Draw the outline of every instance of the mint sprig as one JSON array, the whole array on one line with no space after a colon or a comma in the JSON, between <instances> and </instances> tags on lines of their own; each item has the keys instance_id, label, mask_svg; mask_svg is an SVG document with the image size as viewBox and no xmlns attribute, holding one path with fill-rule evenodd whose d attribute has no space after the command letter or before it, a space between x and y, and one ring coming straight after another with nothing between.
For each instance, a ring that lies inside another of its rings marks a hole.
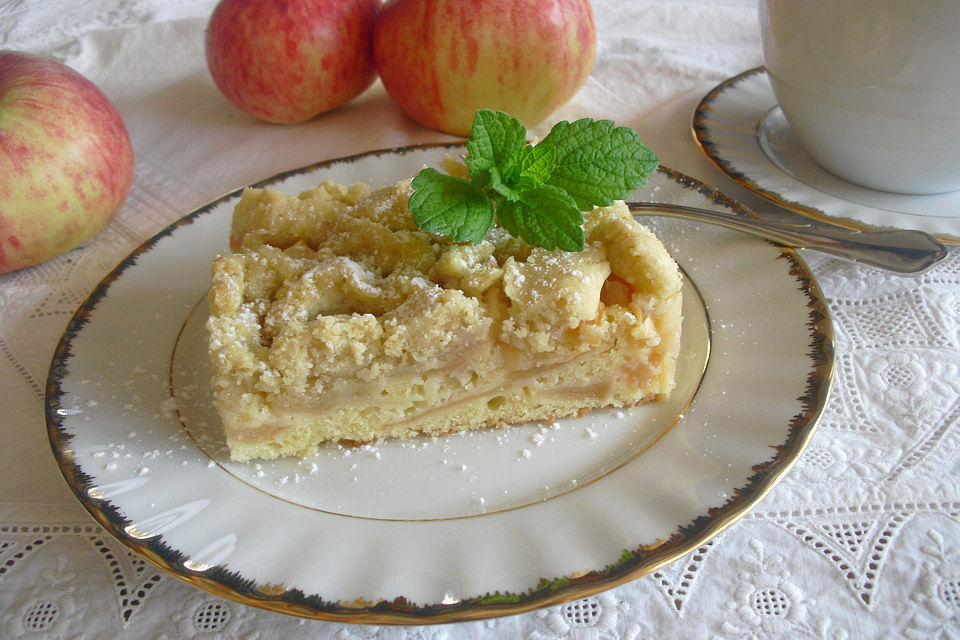
<instances>
[{"instance_id":1,"label":"mint sprig","mask_svg":"<svg viewBox=\"0 0 960 640\"><path fill-rule=\"evenodd\" d=\"M429 168L420 171L412 182L414 191L409 200L409 207L413 213L415 224L421 229L447 235L456 241L468 242L474 244L480 243L494 223L493 203L490 197L479 188L467 180L443 174L435 169Z\"/></svg>"},{"instance_id":2,"label":"mint sprig","mask_svg":"<svg viewBox=\"0 0 960 640\"><path fill-rule=\"evenodd\" d=\"M445 175L434 169L424 169L415 177L409 205L418 229L447 235L457 242L480 243L496 221L511 235L549 250L582 251L585 244L582 212L626 198L632 190L641 187L658 166L657 156L639 140L637 132L627 127L617 127L612 121L584 119L557 123L543 140L534 146L526 143L526 130L518 120L502 112L483 109L476 112L465 158L469 179Z\"/></svg>"}]
</instances>

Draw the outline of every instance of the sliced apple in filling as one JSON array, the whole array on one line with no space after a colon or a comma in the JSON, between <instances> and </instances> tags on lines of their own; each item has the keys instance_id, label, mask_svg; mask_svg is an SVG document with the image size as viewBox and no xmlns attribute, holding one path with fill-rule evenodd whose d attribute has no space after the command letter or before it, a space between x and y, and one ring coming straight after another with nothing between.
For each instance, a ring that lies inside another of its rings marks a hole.
<instances>
[{"instance_id":1,"label":"sliced apple in filling","mask_svg":"<svg viewBox=\"0 0 960 640\"><path fill-rule=\"evenodd\" d=\"M294 197L270 189L245 191L234 212L230 253L214 259L208 327L215 400L233 460L311 455L325 441L368 442L383 438L438 434L575 415L602 406L625 407L667 396L673 387L681 321L681 282L678 267L651 231L634 220L622 203L585 213L586 250L575 253L537 249L494 228L480 245L465 245L416 229L407 207L411 183L405 181L379 190L328 183Z\"/></svg>"}]
</instances>

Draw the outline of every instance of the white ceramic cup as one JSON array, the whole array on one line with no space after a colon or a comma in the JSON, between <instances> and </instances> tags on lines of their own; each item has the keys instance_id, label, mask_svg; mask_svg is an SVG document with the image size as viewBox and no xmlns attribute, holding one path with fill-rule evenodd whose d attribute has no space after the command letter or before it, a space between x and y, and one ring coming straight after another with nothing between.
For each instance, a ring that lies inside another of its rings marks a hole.
<instances>
[{"instance_id":1,"label":"white ceramic cup","mask_svg":"<svg viewBox=\"0 0 960 640\"><path fill-rule=\"evenodd\" d=\"M911 194L939 193L960 189L960 0L760 0L759 8L764 60L778 103L801 145L825 169L851 182L874 189Z\"/></svg>"}]
</instances>

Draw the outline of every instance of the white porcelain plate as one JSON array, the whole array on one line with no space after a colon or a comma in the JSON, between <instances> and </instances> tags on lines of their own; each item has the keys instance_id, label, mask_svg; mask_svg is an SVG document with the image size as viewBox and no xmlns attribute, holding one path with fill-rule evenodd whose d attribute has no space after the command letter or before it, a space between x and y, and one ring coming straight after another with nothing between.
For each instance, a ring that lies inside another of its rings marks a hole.
<instances>
[{"instance_id":1,"label":"white porcelain plate","mask_svg":"<svg viewBox=\"0 0 960 640\"><path fill-rule=\"evenodd\" d=\"M882 227L922 230L947 243L960 243L960 191L933 195L904 195L874 190L852 184L826 171L803 150L779 107L765 71L762 67L746 71L723 82L708 93L697 106L693 122L694 135L703 152L726 175L743 186L781 206L811 217L830 220L853 228Z\"/></svg>"},{"instance_id":2,"label":"white porcelain plate","mask_svg":"<svg viewBox=\"0 0 960 640\"><path fill-rule=\"evenodd\" d=\"M205 298L212 256L225 250L236 191L190 214L137 249L101 282L72 318L53 359L47 386L47 424L53 450L69 486L100 524L147 560L199 588L251 605L301 616L368 623L430 623L505 615L586 596L643 575L694 550L743 515L768 492L797 459L814 430L827 399L833 368L832 331L823 297L804 262L792 251L728 230L664 218L649 219L685 271L683 349L676 390L670 400L625 411L603 410L551 424L527 424L445 437L383 442L352 449L330 446L308 459L233 463L227 458L210 398L204 336ZM270 178L259 184L297 193L326 179L387 185L464 148L457 144L388 150L327 162ZM703 184L663 168L635 198L734 210L739 206Z\"/></svg>"}]
</instances>

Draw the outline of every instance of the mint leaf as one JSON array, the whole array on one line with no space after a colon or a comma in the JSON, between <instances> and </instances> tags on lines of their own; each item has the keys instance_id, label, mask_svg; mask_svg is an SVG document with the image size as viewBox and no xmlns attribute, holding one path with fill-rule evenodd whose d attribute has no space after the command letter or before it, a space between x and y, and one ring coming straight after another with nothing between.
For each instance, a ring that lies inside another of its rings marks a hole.
<instances>
[{"instance_id":1,"label":"mint leaf","mask_svg":"<svg viewBox=\"0 0 960 640\"><path fill-rule=\"evenodd\" d=\"M583 119L574 122L560 121L538 145L526 144L526 131L518 120L502 112L482 108L476 113L465 159L470 180L444 175L433 169L424 169L415 177L409 205L419 229L449 235L454 241L480 243L496 219L510 235L551 250L581 251L585 245L582 212L626 197L657 169L658 159L631 128L615 126L612 121Z\"/></svg>"},{"instance_id":2,"label":"mint leaf","mask_svg":"<svg viewBox=\"0 0 960 640\"><path fill-rule=\"evenodd\" d=\"M499 171L495 167L490 170L489 176L490 180L490 188L495 192L510 201L514 201L518 200L520 196L520 192L512 187L511 185L501 179Z\"/></svg>"},{"instance_id":3,"label":"mint leaf","mask_svg":"<svg viewBox=\"0 0 960 640\"><path fill-rule=\"evenodd\" d=\"M475 244L481 242L494 222L494 213L492 203L489 197L468 180L447 175L428 167L420 171L412 182L414 191L409 200L409 207L413 215L415 224L422 230L448 235L453 241Z\"/></svg>"},{"instance_id":4,"label":"mint leaf","mask_svg":"<svg viewBox=\"0 0 960 640\"><path fill-rule=\"evenodd\" d=\"M467 143L468 154L465 160L472 180L482 187L496 181L503 183L508 182L508 176L514 172L521 151L526 143L526 131L521 122L505 113L488 109L481 109L476 112L471 132L471 136Z\"/></svg>"},{"instance_id":5,"label":"mint leaf","mask_svg":"<svg viewBox=\"0 0 960 640\"><path fill-rule=\"evenodd\" d=\"M543 185L555 169L556 163L556 151L555 147L537 145L532 147L528 145L522 149L519 159L520 172L517 181L517 187L525 191Z\"/></svg>"},{"instance_id":6,"label":"mint leaf","mask_svg":"<svg viewBox=\"0 0 960 640\"><path fill-rule=\"evenodd\" d=\"M497 213L499 222L511 235L518 236L531 245L537 245L549 250L560 249L566 251L583 251L585 244L582 213L573 198L563 190L551 185L544 185L523 193L519 202L501 205Z\"/></svg>"},{"instance_id":7,"label":"mint leaf","mask_svg":"<svg viewBox=\"0 0 960 640\"><path fill-rule=\"evenodd\" d=\"M582 118L572 123L564 121L557 123L550 132L537 146L554 147L556 155L556 166L546 182L567 192L574 199L581 210L587 210L595 206L608 206L615 200L627 198L632 190L644 184L646 178L656 170L658 163L656 155L645 145L639 141L637 132L627 127L618 127L610 120L596 121Z\"/></svg>"},{"instance_id":8,"label":"mint leaf","mask_svg":"<svg viewBox=\"0 0 960 640\"><path fill-rule=\"evenodd\" d=\"M519 218L523 215L522 208L522 204L518 201L506 201L499 204L496 211L496 217L498 222L509 234L515 238L522 238L519 222Z\"/></svg>"}]
</instances>

